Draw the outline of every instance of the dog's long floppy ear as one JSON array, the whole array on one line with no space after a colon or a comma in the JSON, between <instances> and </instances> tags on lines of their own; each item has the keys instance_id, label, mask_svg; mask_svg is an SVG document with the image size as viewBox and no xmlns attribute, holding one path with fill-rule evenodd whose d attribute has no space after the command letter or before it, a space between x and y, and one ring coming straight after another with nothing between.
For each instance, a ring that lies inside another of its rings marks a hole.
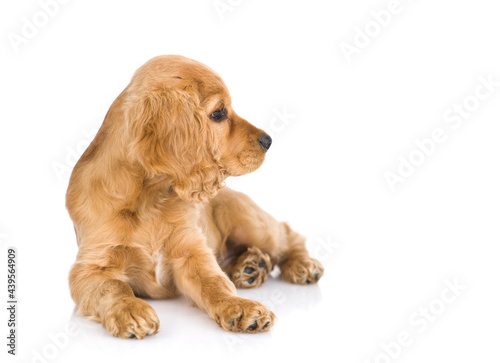
<instances>
[{"instance_id":1,"label":"dog's long floppy ear","mask_svg":"<svg viewBox=\"0 0 500 363\"><path fill-rule=\"evenodd\" d=\"M224 172L219 161L217 142L216 136L203 119L203 112L200 108L197 93L187 88L182 90L169 88L164 88L153 91L148 90L134 94L129 94L125 103L125 117L130 143L129 155L141 164L150 176L161 175L166 175L170 177L175 191L183 200L190 202L198 202L215 195L218 189L224 186Z\"/></svg>"}]
</instances>

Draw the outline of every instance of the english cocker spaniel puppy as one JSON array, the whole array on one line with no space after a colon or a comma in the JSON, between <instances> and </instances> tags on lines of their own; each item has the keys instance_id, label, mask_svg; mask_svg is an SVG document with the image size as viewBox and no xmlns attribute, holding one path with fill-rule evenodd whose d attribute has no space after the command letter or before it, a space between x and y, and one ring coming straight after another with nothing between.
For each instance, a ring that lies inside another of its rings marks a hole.
<instances>
[{"instance_id":1,"label":"english cocker spaniel puppy","mask_svg":"<svg viewBox=\"0 0 500 363\"><path fill-rule=\"evenodd\" d=\"M112 336L141 339L158 331L159 320L153 308L139 297L162 299L182 294L191 300L227 331L261 332L270 330L276 316L261 303L238 297L236 289L256 287L264 283L275 265L280 266L282 278L296 284L316 283L323 273L323 268L317 260L310 258L305 246L305 238L263 211L246 195L223 187L225 178L249 173L261 166L272 139L264 132L237 115L232 107L229 93L221 77L204 64L184 57L171 55L153 58L136 71L130 83L112 104L96 137L77 163L72 173L66 197L66 205L74 224L79 251L69 276L71 295L81 313L101 323Z\"/></svg>"}]
</instances>

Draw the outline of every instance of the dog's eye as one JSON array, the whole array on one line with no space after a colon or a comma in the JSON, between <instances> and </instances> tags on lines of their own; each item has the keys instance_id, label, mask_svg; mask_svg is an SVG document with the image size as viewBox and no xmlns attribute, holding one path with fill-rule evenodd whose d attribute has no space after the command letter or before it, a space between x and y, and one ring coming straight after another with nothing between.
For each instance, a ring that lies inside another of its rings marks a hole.
<instances>
[{"instance_id":1,"label":"dog's eye","mask_svg":"<svg viewBox=\"0 0 500 363\"><path fill-rule=\"evenodd\" d=\"M226 108L222 105L217 110L213 112L210 116L211 119L217 122L223 121L223 120L227 119L227 112Z\"/></svg>"}]
</instances>

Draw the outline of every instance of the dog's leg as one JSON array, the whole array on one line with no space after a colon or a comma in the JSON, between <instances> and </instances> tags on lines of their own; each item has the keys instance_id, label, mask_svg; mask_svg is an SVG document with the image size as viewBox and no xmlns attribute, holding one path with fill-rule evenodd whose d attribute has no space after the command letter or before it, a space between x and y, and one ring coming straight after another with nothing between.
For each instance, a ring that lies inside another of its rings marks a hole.
<instances>
[{"instance_id":1,"label":"dog's leg","mask_svg":"<svg viewBox=\"0 0 500 363\"><path fill-rule=\"evenodd\" d=\"M239 258L225 268L226 272L233 278L238 287L252 287L260 285L255 281L266 281L257 279L252 281L252 274L260 275L265 273L264 264L267 268L267 257L271 262L271 268L276 264L280 267L282 278L290 282L298 284L308 284L317 282L323 274L323 268L320 262L310 257L305 245L305 237L292 230L286 223L277 221L253 202L249 197L244 194L225 188L210 202L210 215L222 236L227 236L228 249L243 246L247 248ZM252 272L255 263L263 268ZM252 283L248 284L248 278Z\"/></svg>"},{"instance_id":2,"label":"dog's leg","mask_svg":"<svg viewBox=\"0 0 500 363\"><path fill-rule=\"evenodd\" d=\"M203 236L192 231L172 236L171 244L173 247L169 257L172 262L172 269L176 285L181 292L192 300L224 329L230 331L240 331L252 333L270 330L276 316L270 311L261 303L246 299L237 296L235 287L217 263L212 251L207 246ZM189 242L186 241L186 236L189 236ZM184 239L179 235L184 234Z\"/></svg>"},{"instance_id":3,"label":"dog's leg","mask_svg":"<svg viewBox=\"0 0 500 363\"><path fill-rule=\"evenodd\" d=\"M147 302L134 296L132 289L129 285L120 279L120 273L104 267L94 266L78 262L73 265L70 275L70 290L79 312L103 324L110 334L122 338L134 338L141 339L148 335L155 334L159 328L159 320L154 310Z\"/></svg>"},{"instance_id":4,"label":"dog's leg","mask_svg":"<svg viewBox=\"0 0 500 363\"><path fill-rule=\"evenodd\" d=\"M287 249L280 259L279 266L281 270L281 275L283 279L296 284L309 284L317 282L322 277L324 269L321 263L317 260L310 257L305 245L305 237L292 230L286 223L283 223L285 233L287 242Z\"/></svg>"}]
</instances>

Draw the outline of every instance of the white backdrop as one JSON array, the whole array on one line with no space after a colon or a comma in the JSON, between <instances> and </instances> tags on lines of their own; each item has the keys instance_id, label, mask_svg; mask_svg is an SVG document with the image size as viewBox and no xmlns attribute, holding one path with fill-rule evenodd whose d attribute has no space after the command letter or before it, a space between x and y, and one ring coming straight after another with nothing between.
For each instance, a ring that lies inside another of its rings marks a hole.
<instances>
[{"instance_id":1,"label":"white backdrop","mask_svg":"<svg viewBox=\"0 0 500 363\"><path fill-rule=\"evenodd\" d=\"M477 362L498 360L499 322L499 168L500 62L498 5L490 0L443 0L301 1L281 0L127 1L26 0L3 2L0 9L1 40L0 223L2 301L7 305L7 247L17 248L17 356L7 354L7 310L1 314L2 361L35 362L83 362L155 360L263 361L286 359L328 362ZM318 285L305 287L288 284L276 277L257 290L240 291L241 295L263 301L279 316L272 332L254 335L228 333L182 299L150 302L161 319L161 332L140 342L111 338L100 325L74 315L74 305L69 294L67 276L77 250L72 224L63 203L71 169L99 126L112 102L127 84L135 70L151 57L162 54L181 54L206 63L223 77L232 94L234 108L241 116L272 134L274 141L263 166L255 173L227 181L229 186L252 196L261 206L308 237L310 252L324 263L326 273Z\"/></svg>"}]
</instances>

